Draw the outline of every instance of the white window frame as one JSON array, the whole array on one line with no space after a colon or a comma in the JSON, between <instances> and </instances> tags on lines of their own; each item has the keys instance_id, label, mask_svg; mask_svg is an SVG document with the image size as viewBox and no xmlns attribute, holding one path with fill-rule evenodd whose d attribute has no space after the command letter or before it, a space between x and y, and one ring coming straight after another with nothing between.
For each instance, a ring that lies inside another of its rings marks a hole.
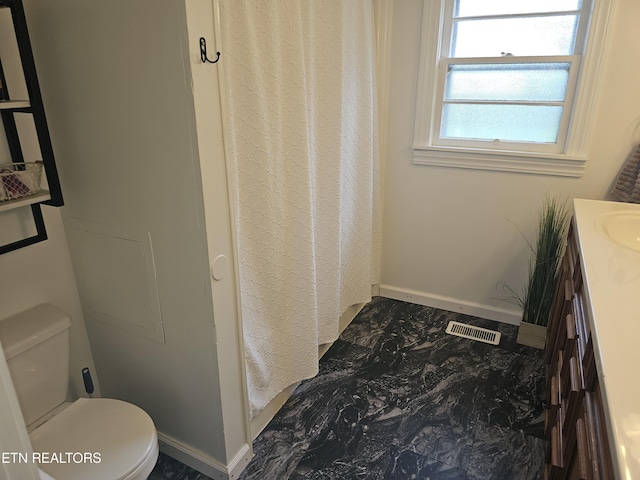
<instances>
[{"instance_id":1,"label":"white window frame","mask_svg":"<svg viewBox=\"0 0 640 480\"><path fill-rule=\"evenodd\" d=\"M593 0L591 20L582 27L588 29L586 48L582 48L583 54L550 59L572 63L567 93L567 98L573 99L573 107L563 115L558 144L520 144L510 141L508 145L488 142L439 138L441 112L443 101L438 92L442 92L448 65L458 63L458 59L453 58L441 59L441 51L446 53L450 22L445 22L445 14L451 16L453 0L424 0L423 22L413 149L413 163L418 164L473 169L516 172L573 177L581 177L586 166L588 142L593 125L593 107L597 104L600 79L608 24L614 0ZM480 63L500 63L500 58L479 58L472 61ZM538 61L541 57L530 57L531 61ZM522 56L518 61L528 59ZM581 46L577 45L576 52Z\"/></svg>"}]
</instances>

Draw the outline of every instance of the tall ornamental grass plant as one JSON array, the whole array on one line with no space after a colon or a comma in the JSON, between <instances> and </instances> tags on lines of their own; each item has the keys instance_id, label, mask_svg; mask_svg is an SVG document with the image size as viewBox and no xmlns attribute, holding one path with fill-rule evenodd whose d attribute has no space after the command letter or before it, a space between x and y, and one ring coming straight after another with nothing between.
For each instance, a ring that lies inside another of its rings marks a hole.
<instances>
[{"instance_id":1,"label":"tall ornamental grass plant","mask_svg":"<svg viewBox=\"0 0 640 480\"><path fill-rule=\"evenodd\" d=\"M559 275L561 262L565 247L569 215L565 202L561 202L555 198L545 197L543 206L540 213L538 233L535 245L526 240L532 253L529 263L529 273L528 280L523 289L522 293L518 293L508 286L504 286L507 296L507 300L521 308L523 312L523 322L547 327L550 312Z\"/></svg>"}]
</instances>

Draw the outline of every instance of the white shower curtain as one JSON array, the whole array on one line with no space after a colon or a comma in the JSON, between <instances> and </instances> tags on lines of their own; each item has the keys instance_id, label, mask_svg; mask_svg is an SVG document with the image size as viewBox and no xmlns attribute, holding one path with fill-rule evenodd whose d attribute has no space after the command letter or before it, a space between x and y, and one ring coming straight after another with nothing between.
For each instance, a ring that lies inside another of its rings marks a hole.
<instances>
[{"instance_id":1,"label":"white shower curtain","mask_svg":"<svg viewBox=\"0 0 640 480\"><path fill-rule=\"evenodd\" d=\"M259 413L278 393L291 384L315 375L318 370L318 345L335 340L339 334L339 316L351 305L370 301L371 285L379 281L380 210L375 95L373 9L371 0L221 0L222 49L228 147L238 249L238 262L249 396L252 417Z\"/></svg>"}]
</instances>

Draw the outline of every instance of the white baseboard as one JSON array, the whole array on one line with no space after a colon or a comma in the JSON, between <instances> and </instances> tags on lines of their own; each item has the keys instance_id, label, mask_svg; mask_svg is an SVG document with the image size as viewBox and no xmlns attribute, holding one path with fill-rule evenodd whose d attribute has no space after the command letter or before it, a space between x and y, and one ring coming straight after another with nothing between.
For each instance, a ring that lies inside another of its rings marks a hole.
<instances>
[{"instance_id":1,"label":"white baseboard","mask_svg":"<svg viewBox=\"0 0 640 480\"><path fill-rule=\"evenodd\" d=\"M228 465L225 465L202 452L191 447L165 434L158 432L158 436L160 451L166 454L203 474L208 476L214 480L230 480L237 479L251 459L253 455L252 449L250 445L244 444Z\"/></svg>"},{"instance_id":2,"label":"white baseboard","mask_svg":"<svg viewBox=\"0 0 640 480\"><path fill-rule=\"evenodd\" d=\"M282 391L257 415L251 419L250 424L252 439L256 438L273 418L290 397L299 384L299 382L286 388ZM365 303L350 306L341 316L339 320L339 328L340 334L346 328L362 309ZM326 353L333 343L333 342L318 346L319 359Z\"/></svg>"},{"instance_id":3,"label":"white baseboard","mask_svg":"<svg viewBox=\"0 0 640 480\"><path fill-rule=\"evenodd\" d=\"M518 311L470 302L434 294L395 287L387 285L380 285L380 296L422 305L465 314L513 325L519 325L522 317L522 313Z\"/></svg>"}]
</instances>

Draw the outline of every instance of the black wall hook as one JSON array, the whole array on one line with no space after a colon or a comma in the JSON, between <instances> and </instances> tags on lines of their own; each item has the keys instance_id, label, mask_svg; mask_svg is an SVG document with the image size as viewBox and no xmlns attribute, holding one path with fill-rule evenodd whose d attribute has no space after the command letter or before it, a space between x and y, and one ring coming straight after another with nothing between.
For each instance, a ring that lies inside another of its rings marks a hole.
<instances>
[{"instance_id":1,"label":"black wall hook","mask_svg":"<svg viewBox=\"0 0 640 480\"><path fill-rule=\"evenodd\" d=\"M210 63L215 64L213 63L219 62L218 61L220 57L220 52L216 52L217 57L215 61L210 60L207 56L206 41L204 37L200 37L200 49L201 59L202 63Z\"/></svg>"}]
</instances>

